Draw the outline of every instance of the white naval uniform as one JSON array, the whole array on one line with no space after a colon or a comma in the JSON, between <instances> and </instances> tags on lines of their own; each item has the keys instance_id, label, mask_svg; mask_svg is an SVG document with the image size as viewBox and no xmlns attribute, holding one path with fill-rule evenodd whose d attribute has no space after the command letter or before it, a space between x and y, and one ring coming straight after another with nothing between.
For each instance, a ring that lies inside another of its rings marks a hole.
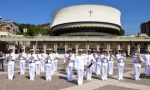
<instances>
[{"instance_id":1,"label":"white naval uniform","mask_svg":"<svg viewBox=\"0 0 150 90\"><path fill-rule=\"evenodd\" d=\"M41 61L40 59L41 65L41 69L40 67L41 71L41 72L45 72L45 64L46 58L46 54L42 53L41 56Z\"/></svg>"},{"instance_id":2,"label":"white naval uniform","mask_svg":"<svg viewBox=\"0 0 150 90\"><path fill-rule=\"evenodd\" d=\"M41 62L41 54L36 54L35 61L35 63L36 75L40 75Z\"/></svg>"},{"instance_id":3,"label":"white naval uniform","mask_svg":"<svg viewBox=\"0 0 150 90\"><path fill-rule=\"evenodd\" d=\"M96 59L96 73L97 75L101 75L101 60L100 56L102 55L98 55Z\"/></svg>"},{"instance_id":4,"label":"white naval uniform","mask_svg":"<svg viewBox=\"0 0 150 90\"><path fill-rule=\"evenodd\" d=\"M69 55L68 53L65 53L64 58L64 63L66 63L66 61Z\"/></svg>"},{"instance_id":5,"label":"white naval uniform","mask_svg":"<svg viewBox=\"0 0 150 90\"><path fill-rule=\"evenodd\" d=\"M84 58L84 64L87 65L88 60L88 56L85 52L84 54L82 54ZM87 74L87 68L85 68L84 73L85 77Z\"/></svg>"},{"instance_id":6,"label":"white naval uniform","mask_svg":"<svg viewBox=\"0 0 150 90\"><path fill-rule=\"evenodd\" d=\"M108 54L106 57L108 61L108 75L113 75L114 63L113 62L115 58L115 56L113 55Z\"/></svg>"},{"instance_id":7,"label":"white naval uniform","mask_svg":"<svg viewBox=\"0 0 150 90\"><path fill-rule=\"evenodd\" d=\"M64 56L64 63L65 65L67 60L69 56L69 55L67 52ZM67 67L65 67L66 73L67 71Z\"/></svg>"},{"instance_id":8,"label":"white naval uniform","mask_svg":"<svg viewBox=\"0 0 150 90\"><path fill-rule=\"evenodd\" d=\"M88 68L87 69L87 80L91 80L93 69L95 69L95 64L94 66L95 62L95 57L94 59L93 54L89 54L91 55L88 55L88 59L87 63L91 64L92 62L92 65Z\"/></svg>"},{"instance_id":9,"label":"white naval uniform","mask_svg":"<svg viewBox=\"0 0 150 90\"><path fill-rule=\"evenodd\" d=\"M18 58L20 62L20 75L24 75L25 73L25 63L27 59L27 54L23 52L24 53L20 53Z\"/></svg>"},{"instance_id":10,"label":"white naval uniform","mask_svg":"<svg viewBox=\"0 0 150 90\"><path fill-rule=\"evenodd\" d=\"M106 80L107 80L108 67L108 61L105 55L103 54L102 53L100 57L101 61L101 68L102 70L101 77L103 81Z\"/></svg>"},{"instance_id":11,"label":"white naval uniform","mask_svg":"<svg viewBox=\"0 0 150 90\"><path fill-rule=\"evenodd\" d=\"M67 79L68 81L72 81L73 68L74 63L75 59L75 58L74 54L71 54L70 58L68 58L66 62L67 62Z\"/></svg>"},{"instance_id":12,"label":"white naval uniform","mask_svg":"<svg viewBox=\"0 0 150 90\"><path fill-rule=\"evenodd\" d=\"M54 53L54 58L55 56L54 63L54 71L57 71L58 62L59 54L58 53Z\"/></svg>"},{"instance_id":13,"label":"white naval uniform","mask_svg":"<svg viewBox=\"0 0 150 90\"><path fill-rule=\"evenodd\" d=\"M98 54L97 53L93 53L94 60L93 67L93 72L96 72L96 60L95 60L98 56Z\"/></svg>"},{"instance_id":14,"label":"white naval uniform","mask_svg":"<svg viewBox=\"0 0 150 90\"><path fill-rule=\"evenodd\" d=\"M15 60L16 58L14 53L10 53L12 54L8 54L7 58L8 62L8 79L11 80L12 80L14 76L14 72Z\"/></svg>"},{"instance_id":15,"label":"white naval uniform","mask_svg":"<svg viewBox=\"0 0 150 90\"><path fill-rule=\"evenodd\" d=\"M126 56L124 54L124 56L120 54L117 54L116 57L116 59L118 63L118 80L123 80L123 76L124 68L124 61L126 60Z\"/></svg>"},{"instance_id":16,"label":"white naval uniform","mask_svg":"<svg viewBox=\"0 0 150 90\"><path fill-rule=\"evenodd\" d=\"M77 55L75 59L75 68L77 71L77 81L78 85L82 85L83 83L84 69L84 56L82 55Z\"/></svg>"},{"instance_id":17,"label":"white naval uniform","mask_svg":"<svg viewBox=\"0 0 150 90\"><path fill-rule=\"evenodd\" d=\"M134 74L135 80L140 80L141 66L141 62L139 62L138 57L138 55L133 55L131 59L133 63L134 70ZM140 54L139 53L139 55L140 55Z\"/></svg>"},{"instance_id":18,"label":"white naval uniform","mask_svg":"<svg viewBox=\"0 0 150 90\"><path fill-rule=\"evenodd\" d=\"M51 77L53 74L53 65L52 67L54 60L54 56L51 52L51 54L47 54L46 56L45 69L46 78L47 82L49 79L51 82Z\"/></svg>"},{"instance_id":19,"label":"white naval uniform","mask_svg":"<svg viewBox=\"0 0 150 90\"><path fill-rule=\"evenodd\" d=\"M29 72L30 80L34 80L35 74L35 61L36 55L34 54L30 54L28 55L29 67Z\"/></svg>"},{"instance_id":20,"label":"white naval uniform","mask_svg":"<svg viewBox=\"0 0 150 90\"><path fill-rule=\"evenodd\" d=\"M145 54L143 60L144 58L145 66L145 72L146 76L150 76L150 54Z\"/></svg>"}]
</instances>

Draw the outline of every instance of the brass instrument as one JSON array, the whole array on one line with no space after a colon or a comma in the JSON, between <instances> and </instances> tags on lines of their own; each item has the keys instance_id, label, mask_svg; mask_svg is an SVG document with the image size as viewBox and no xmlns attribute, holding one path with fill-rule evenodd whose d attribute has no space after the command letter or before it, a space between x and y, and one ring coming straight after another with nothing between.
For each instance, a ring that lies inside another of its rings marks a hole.
<instances>
[{"instance_id":1,"label":"brass instrument","mask_svg":"<svg viewBox=\"0 0 150 90\"><path fill-rule=\"evenodd\" d=\"M51 63L52 60L51 59L49 55L48 55L46 59L46 63Z\"/></svg>"},{"instance_id":2,"label":"brass instrument","mask_svg":"<svg viewBox=\"0 0 150 90\"><path fill-rule=\"evenodd\" d=\"M9 61L11 61L12 57L10 53L7 59L7 63Z\"/></svg>"}]
</instances>

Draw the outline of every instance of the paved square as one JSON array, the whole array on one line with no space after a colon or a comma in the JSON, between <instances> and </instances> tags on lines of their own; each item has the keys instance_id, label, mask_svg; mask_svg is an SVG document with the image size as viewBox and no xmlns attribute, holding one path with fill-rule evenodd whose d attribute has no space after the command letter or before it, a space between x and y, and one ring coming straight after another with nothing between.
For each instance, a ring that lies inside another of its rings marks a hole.
<instances>
[{"instance_id":1,"label":"paved square","mask_svg":"<svg viewBox=\"0 0 150 90\"><path fill-rule=\"evenodd\" d=\"M100 76L96 76L94 73L91 81L84 80L84 84L82 86L78 86L76 80L76 75L73 76L74 80L72 82L68 82L66 79L66 73L64 67L63 63L62 65L62 60L59 61L58 70L59 71L54 73L56 74L52 77L52 81L46 81L45 78L45 74L43 73L42 72L40 76L36 76L34 81L30 81L29 78L28 69L26 69L26 73L25 76L20 76L19 73L19 66L18 62L16 62L15 67L15 76L13 80L12 81L7 79L7 64L5 61L5 72L0 72L0 81L1 79L0 86L0 90L61 90L84 90L82 89L91 90L149 90L150 88L150 79L143 74L142 74L141 75L141 80L139 81L135 81L133 77L133 67L130 61L130 59L129 58L126 62L125 67L124 80L122 81L118 81L117 78L117 64L115 64L114 71L114 76L109 77L107 81L102 81L100 78ZM143 73L144 69L142 69L142 72ZM27 65L26 66L27 68Z\"/></svg>"}]
</instances>

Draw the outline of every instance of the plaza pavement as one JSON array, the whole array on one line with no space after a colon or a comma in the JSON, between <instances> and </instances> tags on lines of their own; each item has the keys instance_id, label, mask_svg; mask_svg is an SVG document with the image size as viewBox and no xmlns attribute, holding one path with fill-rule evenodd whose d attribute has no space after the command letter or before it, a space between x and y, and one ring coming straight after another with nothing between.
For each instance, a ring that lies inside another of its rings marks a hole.
<instances>
[{"instance_id":1,"label":"plaza pavement","mask_svg":"<svg viewBox=\"0 0 150 90\"><path fill-rule=\"evenodd\" d=\"M20 76L19 73L19 66L18 62L16 62L15 67L15 75L14 80L8 80L7 77L7 64L5 61L5 72L0 72L0 90L150 90L150 78L144 76L146 75L143 74L144 70L145 69L142 69L141 80L139 81L135 81L133 77L134 73L133 71L133 67L129 58L126 62L125 67L124 80L122 81L118 81L117 78L118 78L117 73L117 65L115 62L114 75L109 77L107 81L102 81L100 78L100 76L96 76L94 73L91 81L84 80L84 84L82 86L78 86L77 84L76 77L76 73L74 72L73 80L72 82L68 82L66 79L66 73L64 67L64 66L62 63L63 60L60 60L59 63L58 72L55 72L55 74L52 78L52 81L46 81L44 76L46 75L43 73L42 72L40 76L36 76L34 81L31 81L29 80L28 69L26 69L26 73L25 76ZM143 65L142 67L144 67Z\"/></svg>"}]
</instances>

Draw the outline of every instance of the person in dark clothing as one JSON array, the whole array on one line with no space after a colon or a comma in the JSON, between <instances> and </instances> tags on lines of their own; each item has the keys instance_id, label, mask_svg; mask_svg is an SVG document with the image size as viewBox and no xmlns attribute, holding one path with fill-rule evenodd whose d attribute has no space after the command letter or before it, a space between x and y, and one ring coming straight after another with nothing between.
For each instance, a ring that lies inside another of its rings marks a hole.
<instances>
[{"instance_id":1,"label":"person in dark clothing","mask_svg":"<svg viewBox=\"0 0 150 90\"><path fill-rule=\"evenodd\" d=\"M0 49L0 70L3 71L4 71L4 55L2 51Z\"/></svg>"}]
</instances>

